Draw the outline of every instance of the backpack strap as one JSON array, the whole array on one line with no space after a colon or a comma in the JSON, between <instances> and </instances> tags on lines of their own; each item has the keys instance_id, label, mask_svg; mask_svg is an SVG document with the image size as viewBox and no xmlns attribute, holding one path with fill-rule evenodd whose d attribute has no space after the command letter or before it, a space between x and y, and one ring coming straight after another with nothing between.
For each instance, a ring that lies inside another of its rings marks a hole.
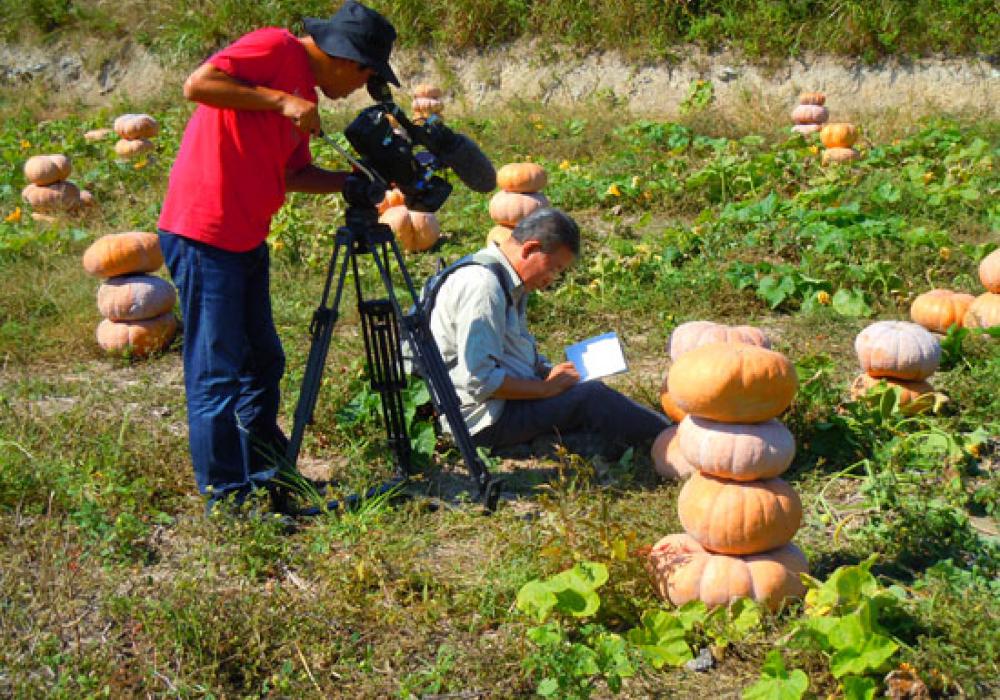
<instances>
[{"instance_id":1,"label":"backpack strap","mask_svg":"<svg viewBox=\"0 0 1000 700\"><path fill-rule=\"evenodd\" d=\"M470 265L479 265L488 269L493 273L501 287L508 308L514 305L509 279L504 265L491 256L477 253L463 257L453 263L431 277L425 286L422 302L425 317L429 322L439 292L445 281L453 272Z\"/></svg>"}]
</instances>

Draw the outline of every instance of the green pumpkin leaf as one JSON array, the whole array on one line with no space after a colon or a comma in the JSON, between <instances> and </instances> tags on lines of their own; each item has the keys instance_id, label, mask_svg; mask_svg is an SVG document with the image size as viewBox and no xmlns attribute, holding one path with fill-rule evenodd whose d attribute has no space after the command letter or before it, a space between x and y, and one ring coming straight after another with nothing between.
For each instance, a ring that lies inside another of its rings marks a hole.
<instances>
[{"instance_id":1,"label":"green pumpkin leaf","mask_svg":"<svg viewBox=\"0 0 1000 700\"><path fill-rule=\"evenodd\" d=\"M790 672L786 669L783 658L777 650L770 652L762 668L761 679L744 690L742 696L744 700L800 700L808 690L809 684L808 676L801 670L796 668Z\"/></svg>"},{"instance_id":2,"label":"green pumpkin leaf","mask_svg":"<svg viewBox=\"0 0 1000 700\"><path fill-rule=\"evenodd\" d=\"M877 688L877 683L874 679L866 677L849 676L843 679L842 684L845 700L874 700Z\"/></svg>"},{"instance_id":3,"label":"green pumpkin leaf","mask_svg":"<svg viewBox=\"0 0 1000 700\"><path fill-rule=\"evenodd\" d=\"M847 289L841 288L832 296L832 306L835 311L843 316L854 317L866 317L871 315L872 309L865 299L864 293L857 289Z\"/></svg>"}]
</instances>

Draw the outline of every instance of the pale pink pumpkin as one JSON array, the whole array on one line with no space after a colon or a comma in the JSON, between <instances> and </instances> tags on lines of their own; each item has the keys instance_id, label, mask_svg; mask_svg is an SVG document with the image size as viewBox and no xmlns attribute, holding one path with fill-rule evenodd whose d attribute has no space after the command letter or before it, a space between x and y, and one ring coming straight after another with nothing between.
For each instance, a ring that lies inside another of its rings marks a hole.
<instances>
[{"instance_id":1,"label":"pale pink pumpkin","mask_svg":"<svg viewBox=\"0 0 1000 700\"><path fill-rule=\"evenodd\" d=\"M162 278L150 275L128 275L107 279L97 290L97 305L100 312L105 318L114 321L131 321L151 319L172 310L177 298L176 292L173 286Z\"/></svg>"},{"instance_id":2,"label":"pale pink pumpkin","mask_svg":"<svg viewBox=\"0 0 1000 700\"><path fill-rule=\"evenodd\" d=\"M860 158L860 153L852 148L832 147L823 151L821 157L821 165L840 164L851 162Z\"/></svg>"},{"instance_id":3,"label":"pale pink pumpkin","mask_svg":"<svg viewBox=\"0 0 1000 700\"><path fill-rule=\"evenodd\" d=\"M72 171L71 160L65 155L61 154L36 155L28 159L24 166L24 174L30 183L40 186L50 185L68 178Z\"/></svg>"},{"instance_id":4,"label":"pale pink pumpkin","mask_svg":"<svg viewBox=\"0 0 1000 700\"><path fill-rule=\"evenodd\" d=\"M135 139L131 140L121 139L115 144L115 151L118 156L123 159L129 159L151 151L155 149L154 143L146 139Z\"/></svg>"},{"instance_id":5,"label":"pale pink pumpkin","mask_svg":"<svg viewBox=\"0 0 1000 700\"><path fill-rule=\"evenodd\" d=\"M677 432L677 426L670 426L659 434L652 445L651 452L655 470L662 478L670 480L680 480L686 478L696 470L686 459L681 452L676 438Z\"/></svg>"},{"instance_id":6,"label":"pale pink pumpkin","mask_svg":"<svg viewBox=\"0 0 1000 700\"><path fill-rule=\"evenodd\" d=\"M1000 326L1000 294L987 292L977 297L969 307L963 319L963 326L967 328L988 328Z\"/></svg>"},{"instance_id":7,"label":"pale pink pumpkin","mask_svg":"<svg viewBox=\"0 0 1000 700\"><path fill-rule=\"evenodd\" d=\"M924 380L936 371L940 363L941 349L939 341L928 331L916 323L897 321L880 321L867 326L855 339L855 349L863 370L873 377L893 377L906 380Z\"/></svg>"},{"instance_id":8,"label":"pale pink pumpkin","mask_svg":"<svg viewBox=\"0 0 1000 700\"><path fill-rule=\"evenodd\" d=\"M122 139L128 140L147 139L156 136L159 131L159 124L155 118L147 114L124 114L115 119L113 126L115 133Z\"/></svg>"},{"instance_id":9,"label":"pale pink pumpkin","mask_svg":"<svg viewBox=\"0 0 1000 700\"><path fill-rule=\"evenodd\" d=\"M821 105L801 104L795 107L791 114L792 120L797 124L823 124L828 120L829 116L827 108Z\"/></svg>"},{"instance_id":10,"label":"pale pink pumpkin","mask_svg":"<svg viewBox=\"0 0 1000 700\"><path fill-rule=\"evenodd\" d=\"M42 186L31 184L27 185L22 191L22 198L37 211L47 213L65 211L72 211L81 205L80 189L71 181L65 179L48 185Z\"/></svg>"},{"instance_id":11,"label":"pale pink pumpkin","mask_svg":"<svg viewBox=\"0 0 1000 700\"><path fill-rule=\"evenodd\" d=\"M707 321L690 321L677 326L671 334L668 344L668 352L672 360L677 361L684 353L707 344L720 342L743 343L765 348L770 348L770 340L761 329L747 325L733 326Z\"/></svg>"},{"instance_id":12,"label":"pale pink pumpkin","mask_svg":"<svg viewBox=\"0 0 1000 700\"><path fill-rule=\"evenodd\" d=\"M743 424L722 423L690 415L679 424L677 438L680 450L686 461L702 472L716 477L738 481L750 481L777 477L788 469L795 455L795 443L793 435L782 423L774 419L759 423Z\"/></svg>"},{"instance_id":13,"label":"pale pink pumpkin","mask_svg":"<svg viewBox=\"0 0 1000 700\"><path fill-rule=\"evenodd\" d=\"M388 209L380 217L379 221L389 225L396 235L404 249L409 252L419 252L424 251L432 247L440 237L441 230L439 222L433 213L420 212L408 210L405 206L396 206Z\"/></svg>"},{"instance_id":14,"label":"pale pink pumpkin","mask_svg":"<svg viewBox=\"0 0 1000 700\"><path fill-rule=\"evenodd\" d=\"M492 219L499 224L513 227L525 217L541 207L548 206L549 201L542 193L521 193L507 192L501 190L492 197L489 204L489 212Z\"/></svg>"}]
</instances>

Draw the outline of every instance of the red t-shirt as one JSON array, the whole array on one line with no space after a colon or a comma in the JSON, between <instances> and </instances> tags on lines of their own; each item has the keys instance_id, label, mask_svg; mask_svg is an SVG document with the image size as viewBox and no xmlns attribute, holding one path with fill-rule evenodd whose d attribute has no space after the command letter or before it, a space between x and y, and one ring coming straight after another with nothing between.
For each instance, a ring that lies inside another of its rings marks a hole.
<instances>
[{"instance_id":1,"label":"red t-shirt","mask_svg":"<svg viewBox=\"0 0 1000 700\"><path fill-rule=\"evenodd\" d=\"M220 108L199 104L187 126L170 175L167 192L158 224L160 229L236 252L248 251L262 243L268 235L271 218L285 201L285 171L293 171L312 163L308 139L295 129L291 121L276 111L257 111ZM298 39L285 29L267 28L249 33L208 59L210 64L234 77L251 84L265 86L299 96L315 103L318 99L306 51Z\"/></svg>"}]
</instances>

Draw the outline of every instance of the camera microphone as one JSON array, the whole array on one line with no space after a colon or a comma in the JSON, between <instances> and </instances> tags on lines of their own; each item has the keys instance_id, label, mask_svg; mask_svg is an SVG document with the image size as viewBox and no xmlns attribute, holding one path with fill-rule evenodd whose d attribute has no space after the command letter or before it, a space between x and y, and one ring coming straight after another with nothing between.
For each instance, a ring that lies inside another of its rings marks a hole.
<instances>
[{"instance_id":1,"label":"camera microphone","mask_svg":"<svg viewBox=\"0 0 1000 700\"><path fill-rule=\"evenodd\" d=\"M461 133L453 133L453 138L449 139L447 144L435 153L442 163L449 167L462 182L470 189L480 193L488 193L496 188L496 171L490 160L473 140Z\"/></svg>"}]
</instances>

